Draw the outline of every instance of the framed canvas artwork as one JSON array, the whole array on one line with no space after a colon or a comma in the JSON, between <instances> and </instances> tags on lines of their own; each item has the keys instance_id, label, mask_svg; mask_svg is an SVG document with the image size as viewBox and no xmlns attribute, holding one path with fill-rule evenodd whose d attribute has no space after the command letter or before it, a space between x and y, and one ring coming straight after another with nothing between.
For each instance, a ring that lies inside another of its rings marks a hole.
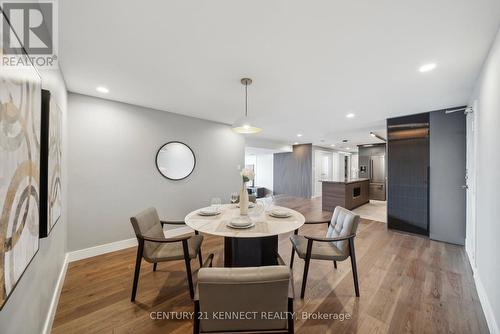
<instances>
[{"instance_id":1,"label":"framed canvas artwork","mask_svg":"<svg viewBox=\"0 0 500 334\"><path fill-rule=\"evenodd\" d=\"M27 61L26 65L12 66L0 66L0 247L0 310L4 305L39 249L39 190L41 95L41 79L36 69ZM3 46L1 52L5 53Z\"/></svg>"},{"instance_id":2,"label":"framed canvas artwork","mask_svg":"<svg viewBox=\"0 0 500 334\"><path fill-rule=\"evenodd\" d=\"M61 148L62 136L62 115L61 110L55 102L55 99L51 97L50 91L46 90L42 90L41 119L41 164L40 168L41 172L40 177L40 238L47 237L54 226L59 220L61 216L62 205L61 198L61 164L62 152Z\"/></svg>"}]
</instances>

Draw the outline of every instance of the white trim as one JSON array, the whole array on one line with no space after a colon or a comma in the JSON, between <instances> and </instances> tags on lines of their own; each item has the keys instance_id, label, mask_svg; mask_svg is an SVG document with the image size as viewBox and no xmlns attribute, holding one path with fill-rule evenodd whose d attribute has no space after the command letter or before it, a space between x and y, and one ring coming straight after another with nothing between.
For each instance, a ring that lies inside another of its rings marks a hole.
<instances>
[{"instance_id":1,"label":"white trim","mask_svg":"<svg viewBox=\"0 0 500 334\"><path fill-rule=\"evenodd\" d=\"M489 301L488 295L480 278L477 267L475 267L471 251L466 248L466 253L473 272L473 276L480 303L482 307L487 323L489 330L491 334L500 334L499 328L496 322L493 310Z\"/></svg>"},{"instance_id":2,"label":"white trim","mask_svg":"<svg viewBox=\"0 0 500 334\"><path fill-rule=\"evenodd\" d=\"M469 243L467 237L465 240L465 250L467 257L468 260L471 266L473 273L474 277L476 275L477 267L476 269L473 252L469 247L466 246L470 246L470 240Z\"/></svg>"},{"instance_id":3,"label":"white trim","mask_svg":"<svg viewBox=\"0 0 500 334\"><path fill-rule=\"evenodd\" d=\"M72 262L92 257L112 252L120 250L131 247L137 245L137 238L131 238L110 243L96 246L67 253L68 255L68 261Z\"/></svg>"},{"instance_id":4,"label":"white trim","mask_svg":"<svg viewBox=\"0 0 500 334\"><path fill-rule=\"evenodd\" d=\"M71 252L67 253L69 262L72 262L96 256L128 248L133 247L137 245L137 238L131 238L110 243L96 246ZM193 231L190 227L186 226L182 226L165 231L165 237L173 237L192 232Z\"/></svg>"},{"instance_id":5,"label":"white trim","mask_svg":"<svg viewBox=\"0 0 500 334\"><path fill-rule=\"evenodd\" d=\"M499 328L496 322L494 313L488 298L488 296L477 270L475 270L474 275L474 279L477 291L482 308L488 325L489 330L491 334L500 334Z\"/></svg>"},{"instance_id":6,"label":"white trim","mask_svg":"<svg viewBox=\"0 0 500 334\"><path fill-rule=\"evenodd\" d=\"M59 300L60 295L62 290L68 264L68 253L66 253L61 270L59 274L53 294L46 319L43 329L42 334L50 334L55 316Z\"/></svg>"}]
</instances>

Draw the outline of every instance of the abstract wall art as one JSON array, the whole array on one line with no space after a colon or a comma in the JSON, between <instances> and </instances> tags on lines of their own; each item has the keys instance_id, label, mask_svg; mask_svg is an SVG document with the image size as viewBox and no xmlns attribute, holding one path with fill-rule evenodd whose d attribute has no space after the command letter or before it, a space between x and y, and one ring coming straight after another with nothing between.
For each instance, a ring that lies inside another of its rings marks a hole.
<instances>
[{"instance_id":1,"label":"abstract wall art","mask_svg":"<svg viewBox=\"0 0 500 334\"><path fill-rule=\"evenodd\" d=\"M21 65L17 67L0 65L0 309L2 308L37 252L39 247L39 185L41 94L41 78L34 67Z\"/></svg>"},{"instance_id":2,"label":"abstract wall art","mask_svg":"<svg viewBox=\"0 0 500 334\"><path fill-rule=\"evenodd\" d=\"M61 194L61 171L62 151L61 147L62 139L62 114L61 110L48 90L42 90L42 101L41 138L41 142L40 205L40 238L47 237L54 226L59 220L61 216L62 205Z\"/></svg>"}]
</instances>

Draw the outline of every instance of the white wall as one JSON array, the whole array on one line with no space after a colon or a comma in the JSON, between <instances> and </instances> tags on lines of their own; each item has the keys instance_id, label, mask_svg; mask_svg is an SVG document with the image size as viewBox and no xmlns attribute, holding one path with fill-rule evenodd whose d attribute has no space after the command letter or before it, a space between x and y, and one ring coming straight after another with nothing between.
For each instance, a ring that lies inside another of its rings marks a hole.
<instances>
[{"instance_id":1,"label":"white wall","mask_svg":"<svg viewBox=\"0 0 500 334\"><path fill-rule=\"evenodd\" d=\"M265 187L266 189L273 190L273 154L269 153L261 153L257 154L245 154L245 165L254 165L255 177L255 186L261 187Z\"/></svg>"},{"instance_id":2,"label":"white wall","mask_svg":"<svg viewBox=\"0 0 500 334\"><path fill-rule=\"evenodd\" d=\"M350 177L353 178L358 178L359 174L359 155L356 153L352 154L351 155L351 166Z\"/></svg>"},{"instance_id":3,"label":"white wall","mask_svg":"<svg viewBox=\"0 0 500 334\"><path fill-rule=\"evenodd\" d=\"M477 119L476 130L477 128L476 191L477 197L476 202L477 214L476 259L475 278L476 284L490 329L490 333L499 333L500 315L500 289L497 285L500 281L500 262L498 258L500 251L500 244L499 240L500 232L500 207L499 203L500 175L499 171L500 161L499 145L500 141L500 31L483 66L482 72L476 84L474 94L471 99L470 105L477 101L475 111ZM467 229L471 228L469 220Z\"/></svg>"},{"instance_id":4,"label":"white wall","mask_svg":"<svg viewBox=\"0 0 500 334\"><path fill-rule=\"evenodd\" d=\"M69 190L68 197L69 207L68 248L72 251L135 237L129 220L131 216L150 206L156 207L163 219L183 219L188 212L209 204L212 197L219 197L228 203L231 192L238 192L241 185L238 167L244 167L244 138L234 133L227 125L112 101L70 93L68 100L69 110L68 125L70 150L69 155ZM192 148L196 157L196 168L188 178L180 181L171 181L159 175L155 163L155 156L160 146L173 139L183 142Z\"/></svg>"},{"instance_id":5,"label":"white wall","mask_svg":"<svg viewBox=\"0 0 500 334\"><path fill-rule=\"evenodd\" d=\"M258 186L264 187L272 191L273 189L273 154L262 154L257 156L256 157L256 171L255 184Z\"/></svg>"}]
</instances>

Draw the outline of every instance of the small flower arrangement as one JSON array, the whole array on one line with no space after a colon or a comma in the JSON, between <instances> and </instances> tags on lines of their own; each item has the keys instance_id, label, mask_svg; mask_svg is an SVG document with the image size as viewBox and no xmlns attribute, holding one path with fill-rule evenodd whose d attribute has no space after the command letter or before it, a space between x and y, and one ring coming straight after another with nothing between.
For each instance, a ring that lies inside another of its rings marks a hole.
<instances>
[{"instance_id":1,"label":"small flower arrangement","mask_svg":"<svg viewBox=\"0 0 500 334\"><path fill-rule=\"evenodd\" d=\"M253 180L255 176L255 174L253 170L248 168L243 168L240 174L242 177L242 179L243 183L248 182L251 180Z\"/></svg>"}]
</instances>

